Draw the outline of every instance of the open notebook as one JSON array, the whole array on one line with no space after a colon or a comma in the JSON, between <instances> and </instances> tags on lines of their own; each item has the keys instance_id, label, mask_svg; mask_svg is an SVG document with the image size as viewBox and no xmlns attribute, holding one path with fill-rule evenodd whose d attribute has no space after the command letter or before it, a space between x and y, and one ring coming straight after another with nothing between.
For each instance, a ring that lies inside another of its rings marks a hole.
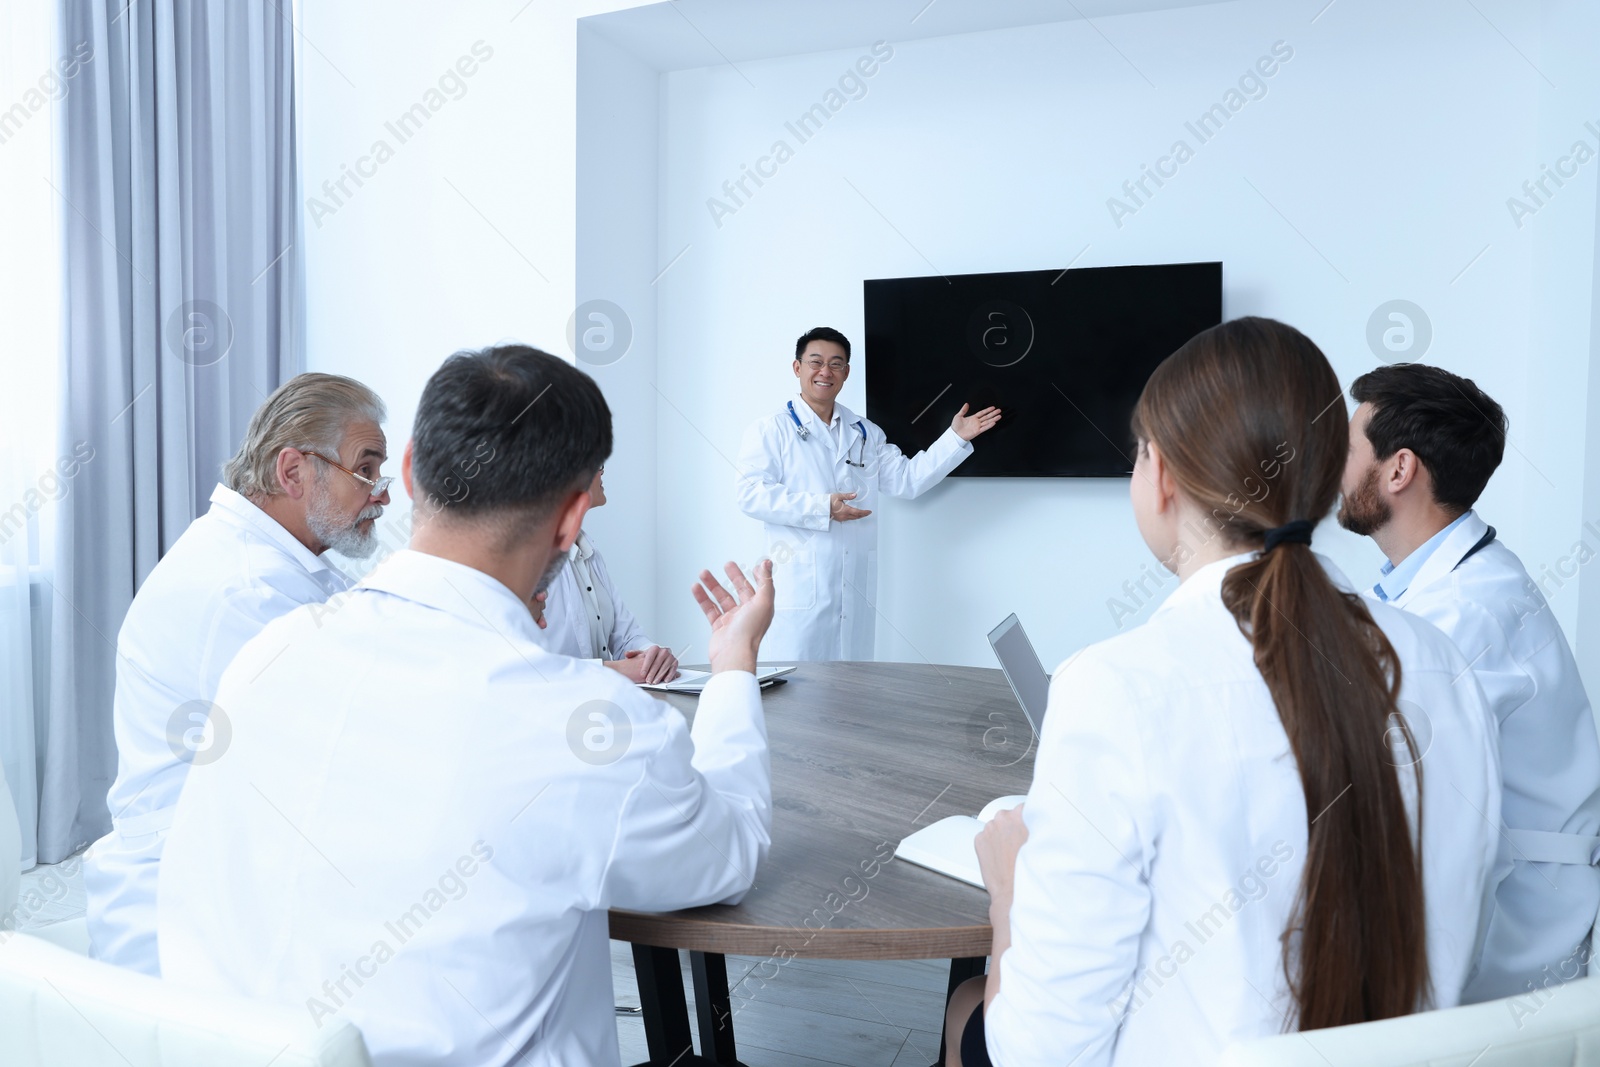
<instances>
[{"instance_id":1,"label":"open notebook","mask_svg":"<svg viewBox=\"0 0 1600 1067\"><path fill-rule=\"evenodd\" d=\"M983 882L974 845L975 838L984 825L999 811L1016 807L1026 800L1025 795L1009 795L992 800L976 816L949 816L913 833L901 841L895 853L896 857L982 888Z\"/></svg>"}]
</instances>

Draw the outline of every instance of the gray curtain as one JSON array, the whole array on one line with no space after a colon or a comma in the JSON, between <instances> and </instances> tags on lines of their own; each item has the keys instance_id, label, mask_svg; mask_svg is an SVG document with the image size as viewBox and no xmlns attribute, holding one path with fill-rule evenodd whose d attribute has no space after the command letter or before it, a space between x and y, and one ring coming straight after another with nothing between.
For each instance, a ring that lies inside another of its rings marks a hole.
<instances>
[{"instance_id":1,"label":"gray curtain","mask_svg":"<svg viewBox=\"0 0 1600 1067\"><path fill-rule=\"evenodd\" d=\"M62 161L64 240L62 442L86 441L96 450L65 502L52 589L52 670L39 728L39 859L58 862L110 829L105 797L117 768L112 719L117 633L136 588L206 503L253 410L304 361L293 91L293 30L286 0L61 0L61 39L66 49L85 41L93 56L63 102Z\"/></svg>"}]
</instances>

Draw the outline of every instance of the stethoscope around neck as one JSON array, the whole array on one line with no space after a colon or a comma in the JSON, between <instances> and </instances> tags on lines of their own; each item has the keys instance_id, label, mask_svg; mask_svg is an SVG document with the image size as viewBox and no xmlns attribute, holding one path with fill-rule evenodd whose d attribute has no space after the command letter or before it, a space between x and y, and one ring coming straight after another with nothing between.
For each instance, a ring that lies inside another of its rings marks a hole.
<instances>
[{"instance_id":1,"label":"stethoscope around neck","mask_svg":"<svg viewBox=\"0 0 1600 1067\"><path fill-rule=\"evenodd\" d=\"M859 462L850 460L847 453L844 461L850 466L863 469L866 467L865 460L865 450L867 442L867 436L862 420L858 419L854 424L860 435L860 439L858 448ZM791 399L787 404L787 412L795 427L798 435L803 440L808 440L812 432L800 421Z\"/></svg>"}]
</instances>

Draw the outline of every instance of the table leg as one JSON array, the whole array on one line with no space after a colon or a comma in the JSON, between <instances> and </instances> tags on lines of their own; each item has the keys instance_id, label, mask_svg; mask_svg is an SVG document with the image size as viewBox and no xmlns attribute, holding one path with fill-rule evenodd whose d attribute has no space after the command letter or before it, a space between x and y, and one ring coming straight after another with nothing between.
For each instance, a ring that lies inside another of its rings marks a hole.
<instances>
[{"instance_id":1,"label":"table leg","mask_svg":"<svg viewBox=\"0 0 1600 1067\"><path fill-rule=\"evenodd\" d=\"M634 944L633 953L651 1067L677 1063L693 1048L687 1006L677 950Z\"/></svg>"},{"instance_id":2,"label":"table leg","mask_svg":"<svg viewBox=\"0 0 1600 1067\"><path fill-rule=\"evenodd\" d=\"M725 957L721 954L690 951L691 974L696 1001L696 1009L701 1057L716 1064L737 1065L733 1024Z\"/></svg>"},{"instance_id":3,"label":"table leg","mask_svg":"<svg viewBox=\"0 0 1600 1067\"><path fill-rule=\"evenodd\" d=\"M947 987L947 1006L957 987L968 980L986 973L987 957L951 959L950 964L950 974ZM944 1036L942 1034L938 1058L933 1067L944 1067L947 1054ZM956 1033L955 1038L959 1040L960 1035Z\"/></svg>"}]
</instances>

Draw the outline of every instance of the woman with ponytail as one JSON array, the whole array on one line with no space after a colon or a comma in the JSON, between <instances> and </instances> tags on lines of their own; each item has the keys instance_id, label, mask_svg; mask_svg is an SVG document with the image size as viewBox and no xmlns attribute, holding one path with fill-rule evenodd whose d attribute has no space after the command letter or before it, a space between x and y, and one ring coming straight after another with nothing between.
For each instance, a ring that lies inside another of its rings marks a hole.
<instances>
[{"instance_id":1,"label":"woman with ponytail","mask_svg":"<svg viewBox=\"0 0 1600 1067\"><path fill-rule=\"evenodd\" d=\"M948 1064L1007 1067L1214 1063L1231 1042L1282 1032L1352 1024L1456 1004L1476 950L1487 880L1496 857L1500 799L1493 725L1472 673L1446 637L1424 621L1363 599L1311 545L1313 530L1335 505L1349 440L1341 386L1322 352L1300 332L1272 320L1246 317L1199 334L1153 372L1132 419L1138 452L1130 493L1142 539L1181 583L1145 624L1081 651L1056 670L1027 805L997 817L977 840L995 927L990 973L958 989L947 1016Z\"/></svg>"}]
</instances>

